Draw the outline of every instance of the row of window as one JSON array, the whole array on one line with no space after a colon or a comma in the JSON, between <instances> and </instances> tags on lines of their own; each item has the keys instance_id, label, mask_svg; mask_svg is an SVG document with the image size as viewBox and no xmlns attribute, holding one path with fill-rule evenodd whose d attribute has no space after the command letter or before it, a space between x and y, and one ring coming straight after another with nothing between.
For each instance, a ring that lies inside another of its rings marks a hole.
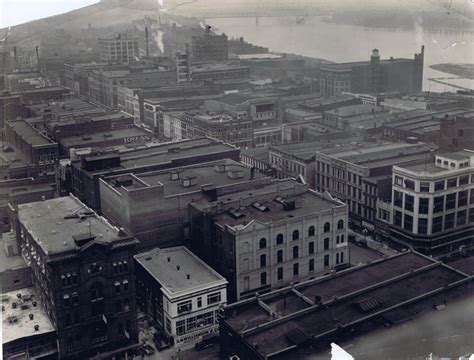
<instances>
[{"instance_id":1,"label":"row of window","mask_svg":"<svg viewBox=\"0 0 474 360\"><path fill-rule=\"evenodd\" d=\"M299 246L293 246L292 253L293 259L298 259L300 254L299 250ZM260 257L260 267L264 267L267 266L267 255L263 253ZM283 254L284 256L283 250L278 250L276 253L277 263L283 262ZM308 245L308 254L315 254L315 243L311 241ZM323 250L330 250L330 239L325 237L323 245ZM337 244L341 244L345 242L344 235L340 235L342 236L337 236L336 241ZM244 270L245 268L245 264L248 259L244 259Z\"/></svg>"},{"instance_id":2,"label":"row of window","mask_svg":"<svg viewBox=\"0 0 474 360\"><path fill-rule=\"evenodd\" d=\"M263 286L268 285L267 280L267 272L262 272L260 275L260 285ZM336 264L344 263L344 252L342 251L336 254ZM280 266L277 270L277 280L282 282L284 275L284 268ZM300 263L293 263L293 277L299 276ZM308 263L308 271L312 273L315 269L315 259L310 259ZM323 264L325 268L329 267L330 263L330 255L325 255ZM249 279L244 277L244 289L247 290L245 284L248 284Z\"/></svg>"},{"instance_id":3,"label":"row of window","mask_svg":"<svg viewBox=\"0 0 474 360\"><path fill-rule=\"evenodd\" d=\"M439 196L433 198L433 212L436 213L454 209L457 207L468 206L468 190L464 190L457 193L453 193ZM414 196L408 194L404 194L398 191L394 190L394 206L400 207L408 211L414 212ZM421 214L428 214L430 206L430 198L419 198L418 212ZM474 205L474 189L472 189L470 195L469 203Z\"/></svg>"},{"instance_id":4,"label":"row of window","mask_svg":"<svg viewBox=\"0 0 474 360\"><path fill-rule=\"evenodd\" d=\"M176 322L176 333L179 337L197 328L214 324L217 317L216 311L211 311L209 312L192 317L186 319L180 320ZM166 325L169 333L171 331L171 322L167 319Z\"/></svg>"},{"instance_id":5,"label":"row of window","mask_svg":"<svg viewBox=\"0 0 474 360\"><path fill-rule=\"evenodd\" d=\"M284 240L284 235L280 233L276 237L276 245L283 244ZM261 238L259 244L259 249L263 249L267 247L267 242L266 238ZM310 226L308 229L307 236L310 237L315 236L315 232L316 230L314 226ZM301 239L300 238L300 234L299 230L294 230L292 234L292 239L293 241ZM325 233L329 232L331 227L329 222L325 222L323 229L324 233ZM337 224L337 229L340 230L344 228L344 222L341 218Z\"/></svg>"},{"instance_id":6,"label":"row of window","mask_svg":"<svg viewBox=\"0 0 474 360\"><path fill-rule=\"evenodd\" d=\"M431 233L435 233L451 229L457 226L461 226L466 225L467 222L474 222L474 209L469 209L469 215L467 210L463 210L435 217L432 220L432 229ZM407 214L403 214L398 211L394 211L394 224L408 231L413 232L414 230L414 225L413 216ZM418 234L428 234L428 218L418 218Z\"/></svg>"},{"instance_id":7,"label":"row of window","mask_svg":"<svg viewBox=\"0 0 474 360\"><path fill-rule=\"evenodd\" d=\"M192 300L191 299L178 303L177 306L177 310L178 314L181 314L189 312L193 310ZM221 302L221 292L217 292L207 295L207 303L208 307L210 305L217 304ZM197 300L197 308L201 308L202 306L202 297L198 297Z\"/></svg>"},{"instance_id":8,"label":"row of window","mask_svg":"<svg viewBox=\"0 0 474 360\"><path fill-rule=\"evenodd\" d=\"M418 189L416 187L415 181L396 175L395 178L395 184L411 190L422 192L438 191L442 191L448 189L469 184L469 175L462 175L464 176L450 178L446 180L439 180L434 182L433 186L433 190L431 190L432 182L426 181L420 181ZM474 175L471 175L471 183L474 183Z\"/></svg>"}]
</instances>

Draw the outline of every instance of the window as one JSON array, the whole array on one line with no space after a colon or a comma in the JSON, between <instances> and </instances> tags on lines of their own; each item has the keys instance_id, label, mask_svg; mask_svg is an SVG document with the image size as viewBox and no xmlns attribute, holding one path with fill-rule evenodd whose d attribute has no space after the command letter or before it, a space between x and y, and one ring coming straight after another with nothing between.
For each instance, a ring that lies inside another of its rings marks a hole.
<instances>
[{"instance_id":1,"label":"window","mask_svg":"<svg viewBox=\"0 0 474 360\"><path fill-rule=\"evenodd\" d=\"M102 298L102 286L100 283L96 283L94 284L93 284L90 291L91 295L91 300L97 300Z\"/></svg>"},{"instance_id":2,"label":"window","mask_svg":"<svg viewBox=\"0 0 474 360\"><path fill-rule=\"evenodd\" d=\"M457 178L452 178L447 180L447 186L448 190L449 188L453 188L457 186Z\"/></svg>"},{"instance_id":3,"label":"window","mask_svg":"<svg viewBox=\"0 0 474 360\"><path fill-rule=\"evenodd\" d=\"M445 209L447 210L454 209L456 205L456 193L452 193L454 194L448 194L446 197L446 204Z\"/></svg>"},{"instance_id":4,"label":"window","mask_svg":"<svg viewBox=\"0 0 474 360\"><path fill-rule=\"evenodd\" d=\"M283 268L281 267L280 266L277 270L277 280L281 281L282 279L283 281Z\"/></svg>"},{"instance_id":5,"label":"window","mask_svg":"<svg viewBox=\"0 0 474 360\"><path fill-rule=\"evenodd\" d=\"M344 252L341 252L340 255L340 263L343 263L344 261Z\"/></svg>"},{"instance_id":6,"label":"window","mask_svg":"<svg viewBox=\"0 0 474 360\"><path fill-rule=\"evenodd\" d=\"M419 218L418 221L418 234L427 234L428 220L424 218Z\"/></svg>"},{"instance_id":7,"label":"window","mask_svg":"<svg viewBox=\"0 0 474 360\"><path fill-rule=\"evenodd\" d=\"M207 304L210 305L218 303L221 301L221 293L219 292L211 294L210 293L207 297Z\"/></svg>"},{"instance_id":8,"label":"window","mask_svg":"<svg viewBox=\"0 0 474 360\"><path fill-rule=\"evenodd\" d=\"M466 219L467 221L466 215L467 217L467 211L465 210L461 211L460 210L457 214L457 223L456 221L457 226L461 226L466 224Z\"/></svg>"},{"instance_id":9,"label":"window","mask_svg":"<svg viewBox=\"0 0 474 360\"><path fill-rule=\"evenodd\" d=\"M339 264L340 261L339 257L340 257L339 253L336 253L336 264Z\"/></svg>"},{"instance_id":10,"label":"window","mask_svg":"<svg viewBox=\"0 0 474 360\"><path fill-rule=\"evenodd\" d=\"M442 216L438 216L438 217L433 218L432 223L432 233L434 233L442 231L442 224L443 218Z\"/></svg>"},{"instance_id":11,"label":"window","mask_svg":"<svg viewBox=\"0 0 474 360\"><path fill-rule=\"evenodd\" d=\"M465 191L460 191L458 194L458 207L465 206L467 205L468 191L469 190L463 190Z\"/></svg>"},{"instance_id":12,"label":"window","mask_svg":"<svg viewBox=\"0 0 474 360\"><path fill-rule=\"evenodd\" d=\"M429 192L430 190L430 183L428 182L420 182L420 192Z\"/></svg>"},{"instance_id":13,"label":"window","mask_svg":"<svg viewBox=\"0 0 474 360\"><path fill-rule=\"evenodd\" d=\"M465 185L469 183L469 176L467 175L463 175L465 176L460 176L459 179L459 186Z\"/></svg>"},{"instance_id":14,"label":"window","mask_svg":"<svg viewBox=\"0 0 474 360\"><path fill-rule=\"evenodd\" d=\"M434 213L444 212L444 196L439 196L434 198Z\"/></svg>"},{"instance_id":15,"label":"window","mask_svg":"<svg viewBox=\"0 0 474 360\"><path fill-rule=\"evenodd\" d=\"M445 215L445 229L450 229L454 227L454 213L450 213Z\"/></svg>"},{"instance_id":16,"label":"window","mask_svg":"<svg viewBox=\"0 0 474 360\"><path fill-rule=\"evenodd\" d=\"M414 208L414 197L410 195L406 194L405 195L405 210L413 212Z\"/></svg>"},{"instance_id":17,"label":"window","mask_svg":"<svg viewBox=\"0 0 474 360\"><path fill-rule=\"evenodd\" d=\"M419 201L419 213L422 214L428 214L429 208L429 198L420 198Z\"/></svg>"},{"instance_id":18,"label":"window","mask_svg":"<svg viewBox=\"0 0 474 360\"><path fill-rule=\"evenodd\" d=\"M123 280L122 284L123 286L123 290L124 292L129 291L129 284L127 279L125 279L126 280Z\"/></svg>"},{"instance_id":19,"label":"window","mask_svg":"<svg viewBox=\"0 0 474 360\"><path fill-rule=\"evenodd\" d=\"M283 244L284 240L283 233L282 235L281 233L277 235L276 239L276 243L277 245L282 244Z\"/></svg>"},{"instance_id":20,"label":"window","mask_svg":"<svg viewBox=\"0 0 474 360\"><path fill-rule=\"evenodd\" d=\"M259 248L262 249L266 248L266 240L265 238L261 238L259 242Z\"/></svg>"},{"instance_id":21,"label":"window","mask_svg":"<svg viewBox=\"0 0 474 360\"><path fill-rule=\"evenodd\" d=\"M394 214L394 224L397 226L401 227L402 225L402 213L399 211L395 211Z\"/></svg>"},{"instance_id":22,"label":"window","mask_svg":"<svg viewBox=\"0 0 474 360\"><path fill-rule=\"evenodd\" d=\"M340 230L344 228L344 221L341 219L340 219L337 224L337 229Z\"/></svg>"},{"instance_id":23,"label":"window","mask_svg":"<svg viewBox=\"0 0 474 360\"><path fill-rule=\"evenodd\" d=\"M185 320L180 320L176 322L176 329L177 335L184 335L185 333Z\"/></svg>"},{"instance_id":24,"label":"window","mask_svg":"<svg viewBox=\"0 0 474 360\"><path fill-rule=\"evenodd\" d=\"M329 250L330 243L330 239L329 238L325 238L324 240L323 249L325 250Z\"/></svg>"},{"instance_id":25,"label":"window","mask_svg":"<svg viewBox=\"0 0 474 360\"><path fill-rule=\"evenodd\" d=\"M308 247L308 253L310 254L314 254L314 242L309 242Z\"/></svg>"},{"instance_id":26,"label":"window","mask_svg":"<svg viewBox=\"0 0 474 360\"><path fill-rule=\"evenodd\" d=\"M294 264L293 265L293 276L298 276L299 274L299 265L300 264L296 263Z\"/></svg>"},{"instance_id":27,"label":"window","mask_svg":"<svg viewBox=\"0 0 474 360\"><path fill-rule=\"evenodd\" d=\"M402 193L398 191L394 190L394 205L398 207L402 207L403 205L403 193Z\"/></svg>"},{"instance_id":28,"label":"window","mask_svg":"<svg viewBox=\"0 0 474 360\"><path fill-rule=\"evenodd\" d=\"M277 253L277 263L283 262L283 250L278 250Z\"/></svg>"},{"instance_id":29,"label":"window","mask_svg":"<svg viewBox=\"0 0 474 360\"><path fill-rule=\"evenodd\" d=\"M197 300L197 307L200 308L202 307L202 297L198 297Z\"/></svg>"},{"instance_id":30,"label":"window","mask_svg":"<svg viewBox=\"0 0 474 360\"><path fill-rule=\"evenodd\" d=\"M325 233L330 231L330 223L328 222L327 221L324 225L323 231L325 232Z\"/></svg>"},{"instance_id":31,"label":"window","mask_svg":"<svg viewBox=\"0 0 474 360\"><path fill-rule=\"evenodd\" d=\"M315 234L315 228L314 226L310 226L308 229L308 237L314 236Z\"/></svg>"},{"instance_id":32,"label":"window","mask_svg":"<svg viewBox=\"0 0 474 360\"><path fill-rule=\"evenodd\" d=\"M315 271L314 270L315 261L314 259L310 259L309 262L309 272Z\"/></svg>"},{"instance_id":33,"label":"window","mask_svg":"<svg viewBox=\"0 0 474 360\"><path fill-rule=\"evenodd\" d=\"M192 302L191 300L187 300L177 304L177 308L178 314L182 314L188 312L192 310Z\"/></svg>"},{"instance_id":34,"label":"window","mask_svg":"<svg viewBox=\"0 0 474 360\"><path fill-rule=\"evenodd\" d=\"M344 243L345 239L344 240L344 235L341 235L341 241L340 242L341 244Z\"/></svg>"},{"instance_id":35,"label":"window","mask_svg":"<svg viewBox=\"0 0 474 360\"><path fill-rule=\"evenodd\" d=\"M266 256L267 255L263 254L261 255L260 256L260 267L265 267L266 265Z\"/></svg>"},{"instance_id":36,"label":"window","mask_svg":"<svg viewBox=\"0 0 474 360\"><path fill-rule=\"evenodd\" d=\"M403 178L399 176L395 176L395 184L398 185L402 186L403 184Z\"/></svg>"},{"instance_id":37,"label":"window","mask_svg":"<svg viewBox=\"0 0 474 360\"><path fill-rule=\"evenodd\" d=\"M338 234L336 237L336 244L339 244L340 240L340 238Z\"/></svg>"},{"instance_id":38,"label":"window","mask_svg":"<svg viewBox=\"0 0 474 360\"><path fill-rule=\"evenodd\" d=\"M415 184L414 181L407 179L404 180L405 188L412 190L416 189L415 188Z\"/></svg>"},{"instance_id":39,"label":"window","mask_svg":"<svg viewBox=\"0 0 474 360\"><path fill-rule=\"evenodd\" d=\"M445 189L445 181L443 180L439 181L436 181L435 184L435 191L441 191Z\"/></svg>"},{"instance_id":40,"label":"window","mask_svg":"<svg viewBox=\"0 0 474 360\"><path fill-rule=\"evenodd\" d=\"M299 257L299 250L298 246L294 246L293 249L293 259L295 259Z\"/></svg>"},{"instance_id":41,"label":"window","mask_svg":"<svg viewBox=\"0 0 474 360\"><path fill-rule=\"evenodd\" d=\"M261 286L263 286L267 284L267 274L268 273L264 272L260 274L260 278Z\"/></svg>"},{"instance_id":42,"label":"window","mask_svg":"<svg viewBox=\"0 0 474 360\"><path fill-rule=\"evenodd\" d=\"M405 230L407 230L411 232L413 231L413 217L411 215L405 214L404 217L404 226L403 226Z\"/></svg>"},{"instance_id":43,"label":"window","mask_svg":"<svg viewBox=\"0 0 474 360\"><path fill-rule=\"evenodd\" d=\"M325 255L324 258L324 267L329 267L329 255Z\"/></svg>"},{"instance_id":44,"label":"window","mask_svg":"<svg viewBox=\"0 0 474 360\"><path fill-rule=\"evenodd\" d=\"M294 230L292 234L292 240L298 240L299 238L299 232L298 230Z\"/></svg>"}]
</instances>

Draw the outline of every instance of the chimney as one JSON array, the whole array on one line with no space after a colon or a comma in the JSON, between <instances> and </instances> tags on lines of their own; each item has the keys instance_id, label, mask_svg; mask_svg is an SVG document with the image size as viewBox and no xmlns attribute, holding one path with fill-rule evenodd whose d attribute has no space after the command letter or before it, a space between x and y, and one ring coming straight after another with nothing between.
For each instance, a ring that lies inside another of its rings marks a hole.
<instances>
[{"instance_id":1,"label":"chimney","mask_svg":"<svg viewBox=\"0 0 474 360\"><path fill-rule=\"evenodd\" d=\"M146 52L146 56L149 57L149 44L148 31L148 27L145 27L145 38Z\"/></svg>"},{"instance_id":2,"label":"chimney","mask_svg":"<svg viewBox=\"0 0 474 360\"><path fill-rule=\"evenodd\" d=\"M191 276L188 272L186 275L187 279L190 279L190 275Z\"/></svg>"},{"instance_id":3,"label":"chimney","mask_svg":"<svg viewBox=\"0 0 474 360\"><path fill-rule=\"evenodd\" d=\"M34 329L35 331L39 331L39 325L34 325Z\"/></svg>"},{"instance_id":4,"label":"chimney","mask_svg":"<svg viewBox=\"0 0 474 360\"><path fill-rule=\"evenodd\" d=\"M180 268L180 265L176 265L176 268L179 272Z\"/></svg>"},{"instance_id":5,"label":"chimney","mask_svg":"<svg viewBox=\"0 0 474 360\"><path fill-rule=\"evenodd\" d=\"M33 320L34 316L34 314L29 314L29 319L32 320Z\"/></svg>"},{"instance_id":6,"label":"chimney","mask_svg":"<svg viewBox=\"0 0 474 360\"><path fill-rule=\"evenodd\" d=\"M167 261L170 262L171 258L169 257L167 257Z\"/></svg>"}]
</instances>

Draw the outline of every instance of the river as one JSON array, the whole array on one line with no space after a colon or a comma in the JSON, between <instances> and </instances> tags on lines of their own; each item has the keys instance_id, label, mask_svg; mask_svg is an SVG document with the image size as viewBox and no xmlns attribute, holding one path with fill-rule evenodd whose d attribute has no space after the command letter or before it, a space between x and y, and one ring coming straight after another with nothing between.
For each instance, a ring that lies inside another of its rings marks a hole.
<instances>
[{"instance_id":1,"label":"river","mask_svg":"<svg viewBox=\"0 0 474 360\"><path fill-rule=\"evenodd\" d=\"M425 63L423 89L431 91L452 91L456 89L451 86L430 81L429 78L444 78L453 76L433 70L428 66L440 63L473 63L474 45L474 32L432 31L426 31L419 23L413 30L402 30L371 28L322 22L320 17L309 17L301 24L297 24L295 17L261 17L256 24L255 18L230 18L208 19L207 22L218 32L224 32L230 37L237 37L243 36L246 41L270 48L271 51L291 53L324 59L336 62L344 62L369 60L372 48L378 48L382 58L397 57L412 58L415 52L419 52L422 45L425 45ZM443 81L474 89L474 81L467 79L449 79Z\"/></svg>"}]
</instances>

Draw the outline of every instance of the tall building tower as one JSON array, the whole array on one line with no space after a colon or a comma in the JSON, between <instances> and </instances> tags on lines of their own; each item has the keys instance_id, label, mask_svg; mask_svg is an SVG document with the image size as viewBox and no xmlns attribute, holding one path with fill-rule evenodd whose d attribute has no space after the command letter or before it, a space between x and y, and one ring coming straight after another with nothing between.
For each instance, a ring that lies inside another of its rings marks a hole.
<instances>
[{"instance_id":1,"label":"tall building tower","mask_svg":"<svg viewBox=\"0 0 474 360\"><path fill-rule=\"evenodd\" d=\"M370 60L369 71L368 84L368 88L369 92L384 92L383 75L383 69L380 64L380 56L379 51L376 47L372 52Z\"/></svg>"}]
</instances>

